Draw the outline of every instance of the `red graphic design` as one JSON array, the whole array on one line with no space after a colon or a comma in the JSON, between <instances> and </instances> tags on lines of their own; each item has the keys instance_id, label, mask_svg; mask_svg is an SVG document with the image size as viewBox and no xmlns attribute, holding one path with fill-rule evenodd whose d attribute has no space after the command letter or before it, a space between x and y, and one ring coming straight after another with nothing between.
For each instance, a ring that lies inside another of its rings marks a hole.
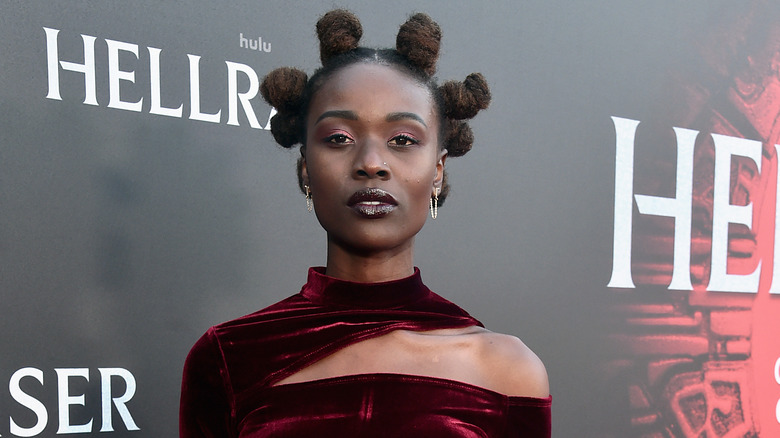
<instances>
[{"instance_id":1,"label":"red graphic design","mask_svg":"<svg viewBox=\"0 0 780 438\"><path fill-rule=\"evenodd\" d=\"M621 302L615 307L620 321L610 337L619 352L610 367L616 380L627 386L628 413L620 432L614 436L723 438L780 437L780 383L775 380L774 368L780 354L780 294L770 294L775 252L776 191L778 159L775 145L780 141L780 7L757 1L748 8L724 11L701 39L696 55L684 69L675 73L673 96L658 119L642 123L637 134L634 193L663 197L675 197L676 144L672 127L681 127L699 131L694 151L691 247L691 269L692 291L668 290L673 270L674 218L634 214L632 272L636 290L614 292ZM712 133L762 142L761 168L748 158L735 156L731 161L729 205L753 207L751 227L729 224L726 267L728 274L746 275L760 269L759 289L748 294L707 290L713 263L713 198L716 157Z\"/></svg>"}]
</instances>

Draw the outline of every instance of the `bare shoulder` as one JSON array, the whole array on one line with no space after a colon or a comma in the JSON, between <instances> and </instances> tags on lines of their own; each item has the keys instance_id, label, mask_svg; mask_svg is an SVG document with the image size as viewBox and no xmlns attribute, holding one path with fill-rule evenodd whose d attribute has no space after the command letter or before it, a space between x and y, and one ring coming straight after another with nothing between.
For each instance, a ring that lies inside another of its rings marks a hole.
<instances>
[{"instance_id":1,"label":"bare shoulder","mask_svg":"<svg viewBox=\"0 0 780 438\"><path fill-rule=\"evenodd\" d=\"M476 333L478 340L478 356L477 361L483 373L484 378L489 382L489 386L507 395L545 398L550 395L548 376L544 365L537 355L518 338L514 336L483 330Z\"/></svg>"},{"instance_id":2,"label":"bare shoulder","mask_svg":"<svg viewBox=\"0 0 780 438\"><path fill-rule=\"evenodd\" d=\"M544 365L537 355L517 337L493 332L477 326L462 328L443 329L420 332L399 330L382 339L388 343L380 345L376 352L393 352L391 356L382 358L384 364L398 359L403 365L414 364L415 368L403 369L406 374L421 374L461 381L483 387L506 395L544 398L550 396L547 372ZM378 357L373 352L370 357Z\"/></svg>"}]
</instances>

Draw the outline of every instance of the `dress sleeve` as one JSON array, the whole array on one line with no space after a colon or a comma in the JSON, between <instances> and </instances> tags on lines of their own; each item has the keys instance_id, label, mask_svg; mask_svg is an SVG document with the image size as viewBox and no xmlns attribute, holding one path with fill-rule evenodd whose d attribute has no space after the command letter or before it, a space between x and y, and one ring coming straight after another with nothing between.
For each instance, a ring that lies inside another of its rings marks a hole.
<instances>
[{"instance_id":1,"label":"dress sleeve","mask_svg":"<svg viewBox=\"0 0 780 438\"><path fill-rule=\"evenodd\" d=\"M234 437L232 415L231 399L226 370L220 347L212 329L210 329L192 348L185 362L181 390L179 424L179 438L225 438Z\"/></svg>"},{"instance_id":2,"label":"dress sleeve","mask_svg":"<svg viewBox=\"0 0 780 438\"><path fill-rule=\"evenodd\" d=\"M543 399L526 397L509 397L508 416L507 432L506 437L511 438L521 437L528 438L551 438L551 406L552 400L551 396Z\"/></svg>"}]
</instances>

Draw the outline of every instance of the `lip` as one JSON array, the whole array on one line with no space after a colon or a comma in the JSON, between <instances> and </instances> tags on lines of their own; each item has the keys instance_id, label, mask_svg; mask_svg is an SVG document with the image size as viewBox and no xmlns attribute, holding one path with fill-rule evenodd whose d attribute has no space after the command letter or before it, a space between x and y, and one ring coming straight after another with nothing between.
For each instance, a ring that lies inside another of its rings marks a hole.
<instances>
[{"instance_id":1,"label":"lip","mask_svg":"<svg viewBox=\"0 0 780 438\"><path fill-rule=\"evenodd\" d=\"M391 213L398 205L396 200L390 193L378 188L364 188L354 193L349 199L347 204L353 211L366 218L378 218L383 217Z\"/></svg>"}]
</instances>

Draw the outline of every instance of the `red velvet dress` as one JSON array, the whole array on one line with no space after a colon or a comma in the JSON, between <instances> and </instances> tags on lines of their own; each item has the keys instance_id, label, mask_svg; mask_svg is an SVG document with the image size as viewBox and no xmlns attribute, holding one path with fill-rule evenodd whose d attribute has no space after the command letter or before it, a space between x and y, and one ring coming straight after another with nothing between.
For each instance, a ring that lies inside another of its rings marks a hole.
<instances>
[{"instance_id":1,"label":"red velvet dress","mask_svg":"<svg viewBox=\"0 0 780 438\"><path fill-rule=\"evenodd\" d=\"M421 331L482 325L462 309L432 292L423 284L418 270L409 278L383 283L365 284L344 281L325 276L323 268L311 268L307 283L298 294L253 314L213 327L195 344L185 362L180 411L180 437L240 437L244 438L277 437L550 437L552 399L508 396L470 384L438 378L396 374L364 374L273 386L279 381L348 345L398 329Z\"/></svg>"}]
</instances>

